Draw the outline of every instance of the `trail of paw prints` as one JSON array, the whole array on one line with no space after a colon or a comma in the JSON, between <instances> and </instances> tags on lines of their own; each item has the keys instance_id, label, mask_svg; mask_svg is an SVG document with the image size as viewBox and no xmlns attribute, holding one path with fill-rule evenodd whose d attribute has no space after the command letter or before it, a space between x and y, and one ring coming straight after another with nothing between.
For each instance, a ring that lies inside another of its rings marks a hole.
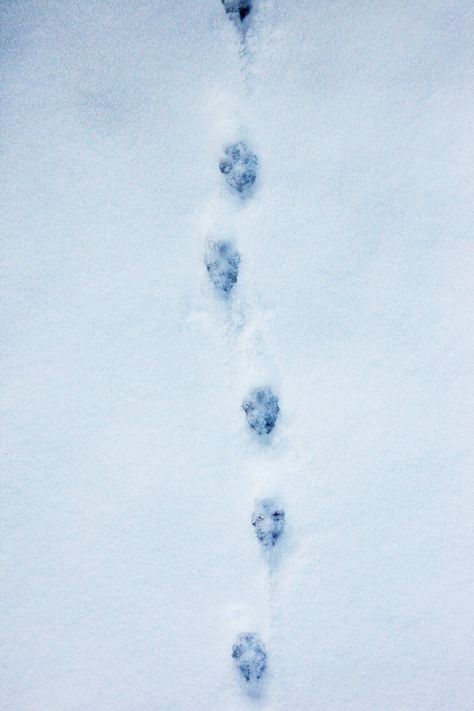
<instances>
[{"instance_id":1,"label":"trail of paw prints","mask_svg":"<svg viewBox=\"0 0 474 711\"><path fill-rule=\"evenodd\" d=\"M304 452L298 452L292 445L275 452L272 439L278 432L284 412L284 404L277 389L265 386L250 391L242 401L242 411L249 434L256 442L257 447L254 456L250 450L242 469L242 479L253 498L247 505L250 512L246 523L262 561L262 580L264 584L266 604L261 603L261 608L264 612L260 618L265 634L263 638L268 652L268 667L272 673L267 695L277 707L281 691L277 670L274 665L279 663L278 655L282 640L281 629L282 601L285 597L287 590L293 588L298 581L294 574L295 555L300 559L305 550L305 536L301 537L301 522L294 521L293 514L299 507L298 497L294 492L295 481L303 481L311 470L310 461ZM271 660L275 654L278 659Z\"/></svg>"},{"instance_id":2,"label":"trail of paw prints","mask_svg":"<svg viewBox=\"0 0 474 711\"><path fill-rule=\"evenodd\" d=\"M258 175L259 157L242 141L224 144L216 169L221 177L223 185L230 198L211 200L196 220L197 232L201 234L203 245L200 272L203 284L203 298L201 306L194 301L188 320L188 325L201 326L205 329L210 327L206 314L212 310L227 345L228 361L236 364L247 359L251 362L263 361L262 339L264 329L258 324L268 322L268 314L264 313L255 296L256 291L253 287L242 290L240 286L242 271L249 280L249 264L240 250L235 235L235 226L239 224L239 210L252 196ZM249 291L253 293L252 299L248 295Z\"/></svg>"},{"instance_id":3,"label":"trail of paw prints","mask_svg":"<svg viewBox=\"0 0 474 711\"><path fill-rule=\"evenodd\" d=\"M262 575L257 576L251 609L234 610L228 623L229 658L232 662L236 687L244 696L259 704L259 708L274 708L278 681L273 671L272 660L273 640L278 637L278 611L279 590L281 585L280 566L285 563L288 551L288 531L286 507L282 498L274 494L279 487L278 477L268 456L263 456L266 466L266 476L257 484L262 472L256 469L254 456L247 457L242 468L242 486L257 493L252 506L242 501L242 510L247 509L247 518L244 523L255 547L255 560L262 558ZM256 447L263 455L269 451L264 449L271 441L280 424L281 409L278 394L269 386L262 385L248 391L241 403L242 423L249 437L253 439Z\"/></svg>"},{"instance_id":4,"label":"trail of paw prints","mask_svg":"<svg viewBox=\"0 0 474 711\"><path fill-rule=\"evenodd\" d=\"M252 198L258 178L259 168L259 158L249 145L242 140L225 145L219 164L219 170L223 177L229 191L239 202L244 203ZM261 360L265 357L261 346L263 330L259 325L259 319L263 322L268 320L258 302L256 284L254 284L252 305L247 300L244 318L240 320L242 340L240 351L248 356L250 362L255 356ZM235 248L229 245L217 264L212 261L207 267L212 281L218 291L226 296L230 295L238 279L240 265L242 258L239 253L239 268L236 268Z\"/></svg>"},{"instance_id":5,"label":"trail of paw prints","mask_svg":"<svg viewBox=\"0 0 474 711\"><path fill-rule=\"evenodd\" d=\"M236 372L245 374L243 378L254 381L255 385L249 388L241 402L241 408L248 435L252 438L255 448L245 448L248 453L247 459L255 467L256 459L252 452L267 459L281 456L282 447L275 446L275 434L278 430L281 408L278 393L267 381L268 372L276 371L269 366L268 350L265 346L265 333L261 321L262 314L254 304L253 311L249 307L246 319L239 330L229 352ZM264 597L266 601L259 617L260 628L266 628L265 638L269 643L274 628L277 623L278 578L277 574L280 560L285 550L286 512L281 502L272 492L255 500L255 505L249 521L267 568ZM265 681L267 675L268 655L263 638L253 628L239 633L238 641L233 644L232 656L244 691L251 697L267 698L268 693ZM227 303L231 298L237 285L243 258L231 240L217 240L209 243L206 251L205 262L208 278L217 298ZM231 191L247 195L255 183L256 173L249 179L245 174L247 167L247 148L233 145L221 162L219 168L224 177L230 176L229 185ZM250 161L250 170L254 170L259 163L256 159ZM249 477L242 476L250 482L256 475L249 471ZM270 314L267 326L272 327ZM235 169L234 163L244 162ZM231 165L223 164L227 159ZM276 441L282 443L279 435ZM265 662L262 656L265 649Z\"/></svg>"},{"instance_id":6,"label":"trail of paw prints","mask_svg":"<svg viewBox=\"0 0 474 711\"><path fill-rule=\"evenodd\" d=\"M272 657L278 649L278 644L274 644L278 639L278 613L281 595L282 579L279 573L280 566L284 564L287 552L287 514L281 498L265 496L255 500L249 523L264 566L267 570L264 576L266 597L265 616L266 621L265 630L265 644L270 653L267 663L271 666L271 693L267 695L274 703L278 697L278 676L272 663Z\"/></svg>"},{"instance_id":7,"label":"trail of paw prints","mask_svg":"<svg viewBox=\"0 0 474 711\"><path fill-rule=\"evenodd\" d=\"M227 337L234 337L232 346L227 350L237 372L244 372L258 382L248 390L240 405L247 427L261 452L265 452L265 446L272 444L274 430L280 418L279 397L268 383L264 373L268 369L264 341L264 330L259 326L257 309L236 312L234 297L239 284L241 271L245 261L233 237L216 235L208 238L203 259L209 283L216 299L226 311ZM231 654L235 670L244 691L248 696L262 699L268 675L268 651L261 632L247 628L238 632L232 645ZM230 195L242 205L253 196L259 173L259 159L246 140L230 141L223 146L223 153L218 166ZM271 575L276 568L286 523L286 513L281 503L271 495L256 500L250 523ZM255 14L256 0L221 0L225 13L234 24L239 37L241 69L245 83L249 89L249 68L251 61L247 40ZM267 618L271 600L270 596L266 602L265 611L261 610L258 619L259 627L265 627L263 618ZM237 324L232 317L239 312L242 317Z\"/></svg>"}]
</instances>

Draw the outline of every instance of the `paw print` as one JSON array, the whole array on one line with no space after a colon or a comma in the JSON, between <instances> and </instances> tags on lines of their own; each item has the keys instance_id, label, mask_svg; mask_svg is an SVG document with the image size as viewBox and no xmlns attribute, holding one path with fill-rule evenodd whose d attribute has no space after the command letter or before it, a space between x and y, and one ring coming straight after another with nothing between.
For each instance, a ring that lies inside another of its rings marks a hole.
<instances>
[{"instance_id":1,"label":"paw print","mask_svg":"<svg viewBox=\"0 0 474 711\"><path fill-rule=\"evenodd\" d=\"M258 160L256 155L252 153L246 144L242 142L229 145L224 151L226 157L221 160L219 167L229 186L233 191L239 194L243 197L248 194L256 181Z\"/></svg>"}]
</instances>

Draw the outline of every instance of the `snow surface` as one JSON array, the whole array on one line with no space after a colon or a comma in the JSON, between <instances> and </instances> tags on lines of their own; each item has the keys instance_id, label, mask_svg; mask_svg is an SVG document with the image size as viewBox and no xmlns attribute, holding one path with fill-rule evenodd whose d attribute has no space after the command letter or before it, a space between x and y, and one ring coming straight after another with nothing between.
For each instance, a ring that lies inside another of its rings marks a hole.
<instances>
[{"instance_id":1,"label":"snow surface","mask_svg":"<svg viewBox=\"0 0 474 711\"><path fill-rule=\"evenodd\" d=\"M1 41L2 425L0 709L6 711L471 711L474 707L473 642L473 293L474 143L472 139L474 6L470 0L369 1L259 0L243 47L219 0L87 0L1 0ZM268 651L268 674L261 697L247 696L233 666L232 645L240 632L258 632ZM260 158L254 194L244 202L231 194L217 167L225 144L243 139ZM202 261L208 239L234 239L242 258L239 280L228 302L217 299ZM279 558L268 565L249 521L256 499L270 496L283 502L287 524ZM251 388L269 385L278 395L282 412L269 442L261 443L248 429L240 404Z\"/></svg>"}]
</instances>

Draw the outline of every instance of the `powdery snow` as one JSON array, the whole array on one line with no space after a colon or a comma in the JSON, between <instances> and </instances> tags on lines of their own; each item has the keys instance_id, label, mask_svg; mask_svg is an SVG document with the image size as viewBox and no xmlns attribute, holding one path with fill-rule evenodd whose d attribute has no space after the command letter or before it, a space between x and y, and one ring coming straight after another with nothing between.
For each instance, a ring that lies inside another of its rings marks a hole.
<instances>
[{"instance_id":1,"label":"powdery snow","mask_svg":"<svg viewBox=\"0 0 474 711\"><path fill-rule=\"evenodd\" d=\"M472 468L473 257L472 38L474 7L466 0L372 3L260 0L248 18L243 41L219 0L62 2L0 3L2 210L2 443L0 709L8 711L468 711L474 707L473 647ZM267 651L268 673L259 696L247 695L232 658L232 646L241 633L258 633ZM241 140L258 156L258 175L248 200L232 194L218 166L226 146ZM203 261L208 243L229 239L241 255L238 280L227 299L218 298ZM250 391L266 386L279 397L279 422L264 443L248 428L241 403ZM285 511L285 532L270 559L257 542L251 518L259 499L277 499Z\"/></svg>"}]
</instances>

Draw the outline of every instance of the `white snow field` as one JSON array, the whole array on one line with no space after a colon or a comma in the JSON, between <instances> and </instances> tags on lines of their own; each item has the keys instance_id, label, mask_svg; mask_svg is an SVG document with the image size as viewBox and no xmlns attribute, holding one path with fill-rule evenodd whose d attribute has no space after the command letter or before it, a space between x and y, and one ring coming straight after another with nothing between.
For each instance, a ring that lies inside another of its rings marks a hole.
<instances>
[{"instance_id":1,"label":"white snow field","mask_svg":"<svg viewBox=\"0 0 474 711\"><path fill-rule=\"evenodd\" d=\"M473 415L473 224L474 220L473 61L474 6L471 0L260 0L252 12L244 45L219 0L0 0L2 401L0 711L472 711L474 707ZM254 193L242 200L232 194L218 168L226 144L244 139L260 159ZM203 263L207 239L232 239L242 255L238 282L227 300L216 296ZM232 661L232 644L242 631L260 634L268 653L268 668L260 694L250 694ZM265 555L250 524L256 498L276 497L286 511L286 528L276 555ZM280 418L267 442L247 428L241 404L250 389L268 385L279 396Z\"/></svg>"}]
</instances>

